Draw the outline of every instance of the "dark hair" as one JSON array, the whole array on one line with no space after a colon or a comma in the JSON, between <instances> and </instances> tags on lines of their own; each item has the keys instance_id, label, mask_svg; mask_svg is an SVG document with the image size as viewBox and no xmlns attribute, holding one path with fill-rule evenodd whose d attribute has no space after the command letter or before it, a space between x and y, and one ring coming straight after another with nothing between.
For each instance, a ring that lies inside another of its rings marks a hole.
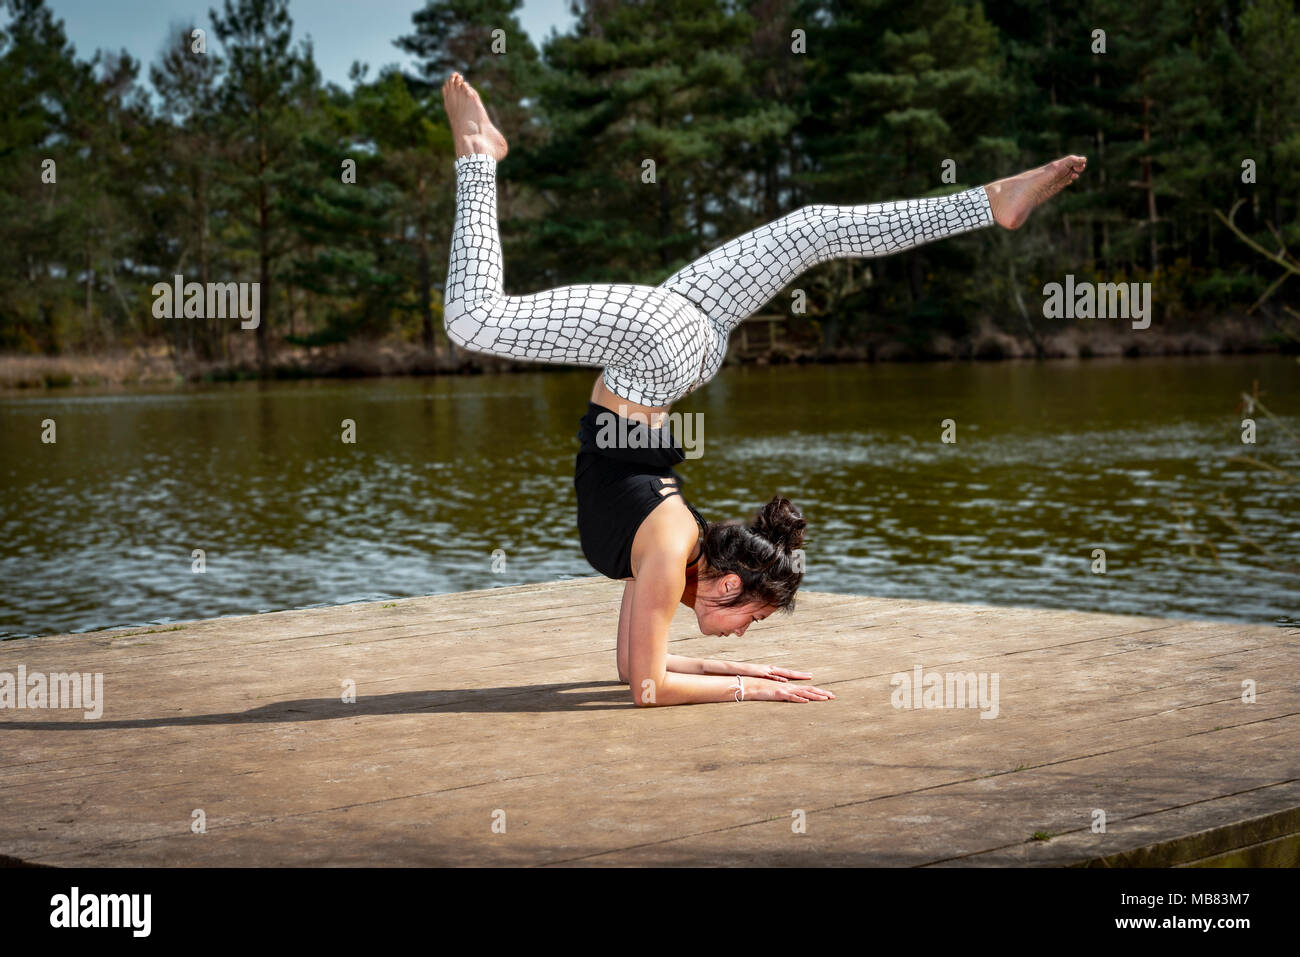
<instances>
[{"instance_id":1,"label":"dark hair","mask_svg":"<svg viewBox=\"0 0 1300 957\"><path fill-rule=\"evenodd\" d=\"M715 580L733 572L741 578L742 588L735 597L718 601L720 607L734 607L753 601L788 611L793 609L795 595L803 576L802 555L795 556L795 550L801 548L807 523L797 508L786 498L777 495L758 511L752 523L747 525L738 520L709 524L704 535L702 554L707 567L701 571L701 579Z\"/></svg>"}]
</instances>

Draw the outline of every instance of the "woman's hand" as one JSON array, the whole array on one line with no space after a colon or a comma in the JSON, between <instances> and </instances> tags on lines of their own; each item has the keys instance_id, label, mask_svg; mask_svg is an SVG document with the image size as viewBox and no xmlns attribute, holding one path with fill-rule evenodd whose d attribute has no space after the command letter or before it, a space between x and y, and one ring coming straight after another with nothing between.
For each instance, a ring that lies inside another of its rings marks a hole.
<instances>
[{"instance_id":1,"label":"woman's hand","mask_svg":"<svg viewBox=\"0 0 1300 957\"><path fill-rule=\"evenodd\" d=\"M831 692L811 686L790 684L782 681L763 679L757 679L744 683L744 700L785 701L804 703L811 701L833 700L836 696Z\"/></svg>"},{"instance_id":2,"label":"woman's hand","mask_svg":"<svg viewBox=\"0 0 1300 957\"><path fill-rule=\"evenodd\" d=\"M790 680L811 680L811 673L793 670L778 666L731 662L726 662L728 669L725 673L743 676L750 676L779 682Z\"/></svg>"}]
</instances>

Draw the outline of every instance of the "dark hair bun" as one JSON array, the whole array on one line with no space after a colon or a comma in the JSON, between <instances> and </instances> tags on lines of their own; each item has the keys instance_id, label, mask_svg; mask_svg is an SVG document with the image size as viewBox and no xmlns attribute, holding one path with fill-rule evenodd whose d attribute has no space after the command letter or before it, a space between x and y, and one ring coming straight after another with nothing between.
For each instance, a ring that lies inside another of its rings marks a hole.
<instances>
[{"instance_id":1,"label":"dark hair bun","mask_svg":"<svg viewBox=\"0 0 1300 957\"><path fill-rule=\"evenodd\" d=\"M798 509L786 498L776 495L772 500L760 509L750 527L752 531L773 543L777 548L790 552L802 546L804 530L807 524Z\"/></svg>"}]
</instances>

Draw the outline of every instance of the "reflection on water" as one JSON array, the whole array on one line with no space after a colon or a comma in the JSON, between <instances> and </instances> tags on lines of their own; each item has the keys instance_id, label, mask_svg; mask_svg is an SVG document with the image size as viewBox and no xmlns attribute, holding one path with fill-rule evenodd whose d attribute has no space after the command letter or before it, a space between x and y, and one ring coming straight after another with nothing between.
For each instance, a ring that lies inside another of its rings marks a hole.
<instances>
[{"instance_id":1,"label":"reflection on water","mask_svg":"<svg viewBox=\"0 0 1300 957\"><path fill-rule=\"evenodd\" d=\"M676 409L704 413L703 456L680 465L686 494L709 519L746 516L776 490L793 498L809 519L807 588L860 594L1266 622L1300 618L1300 484L1229 457L1247 454L1300 474L1300 446L1259 412L1259 445L1242 446L1237 399L1258 378L1264 404L1300 435L1300 368L1292 357L1261 356L1034 363L898 364L728 369ZM498 376L225 385L173 391L19 394L0 400L0 636L45 634L464 590L594 574L578 548L572 476L575 436L595 371ZM1096 548L1106 550L1107 574L1089 571ZM39 440L44 418L56 421L57 443ZM957 443L940 442L944 419L955 420ZM356 421L356 444L340 441L345 418ZM192 572L192 550L205 551L206 573Z\"/></svg>"}]
</instances>

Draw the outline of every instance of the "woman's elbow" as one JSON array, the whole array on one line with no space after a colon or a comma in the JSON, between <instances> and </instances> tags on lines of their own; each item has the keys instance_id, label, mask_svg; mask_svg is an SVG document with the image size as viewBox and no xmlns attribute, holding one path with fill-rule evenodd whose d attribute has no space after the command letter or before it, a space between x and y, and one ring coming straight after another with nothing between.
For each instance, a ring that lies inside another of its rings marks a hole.
<instances>
[{"instance_id":1,"label":"woman's elbow","mask_svg":"<svg viewBox=\"0 0 1300 957\"><path fill-rule=\"evenodd\" d=\"M633 671L630 677L630 692L633 702L639 707L650 707L664 703L660 698L664 682L663 675L657 679L649 675L640 675Z\"/></svg>"}]
</instances>

